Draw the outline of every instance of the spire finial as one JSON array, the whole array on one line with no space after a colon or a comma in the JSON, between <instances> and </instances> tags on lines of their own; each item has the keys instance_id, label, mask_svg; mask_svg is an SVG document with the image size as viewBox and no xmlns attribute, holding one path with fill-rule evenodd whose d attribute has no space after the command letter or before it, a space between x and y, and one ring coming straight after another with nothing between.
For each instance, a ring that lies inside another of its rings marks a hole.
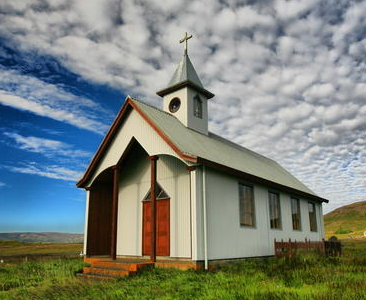
<instances>
[{"instance_id":1,"label":"spire finial","mask_svg":"<svg viewBox=\"0 0 366 300\"><path fill-rule=\"evenodd\" d=\"M186 33L185 31L185 36L178 42L182 43L185 42L184 53L185 54L187 55L188 51L188 39L192 38L192 35L188 35L187 31Z\"/></svg>"}]
</instances>

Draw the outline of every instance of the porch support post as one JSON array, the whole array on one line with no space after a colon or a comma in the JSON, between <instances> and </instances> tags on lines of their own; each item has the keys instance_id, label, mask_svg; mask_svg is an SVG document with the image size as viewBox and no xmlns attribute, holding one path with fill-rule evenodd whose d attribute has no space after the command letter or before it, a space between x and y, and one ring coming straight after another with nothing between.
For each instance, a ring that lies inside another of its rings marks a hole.
<instances>
[{"instance_id":1,"label":"porch support post","mask_svg":"<svg viewBox=\"0 0 366 300\"><path fill-rule=\"evenodd\" d=\"M117 236L117 227L118 209L118 205L119 183L119 169L116 164L116 166L113 166L113 191L112 212L112 218L111 227L112 225L111 234L111 244L110 255L113 260L116 260L116 256Z\"/></svg>"},{"instance_id":2,"label":"porch support post","mask_svg":"<svg viewBox=\"0 0 366 300\"><path fill-rule=\"evenodd\" d=\"M156 262L156 186L157 168L157 164L158 156L149 156L150 161L151 173L151 186L150 191L151 189L151 248L150 259L152 262Z\"/></svg>"}]
</instances>

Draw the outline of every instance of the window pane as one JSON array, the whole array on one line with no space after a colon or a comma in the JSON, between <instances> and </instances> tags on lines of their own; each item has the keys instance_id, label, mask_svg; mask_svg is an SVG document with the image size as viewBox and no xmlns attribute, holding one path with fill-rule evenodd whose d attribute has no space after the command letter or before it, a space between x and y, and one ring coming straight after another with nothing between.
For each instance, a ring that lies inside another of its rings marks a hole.
<instances>
[{"instance_id":1,"label":"window pane","mask_svg":"<svg viewBox=\"0 0 366 300\"><path fill-rule=\"evenodd\" d=\"M300 203L299 199L293 198L291 200L292 218L293 230L301 230L301 222L300 215L301 217L300 210Z\"/></svg>"},{"instance_id":2,"label":"window pane","mask_svg":"<svg viewBox=\"0 0 366 300\"><path fill-rule=\"evenodd\" d=\"M309 216L310 230L313 231L317 231L317 222L316 215L315 204L311 202L308 203L309 211Z\"/></svg>"},{"instance_id":3,"label":"window pane","mask_svg":"<svg viewBox=\"0 0 366 300\"><path fill-rule=\"evenodd\" d=\"M199 118L202 118L202 101L198 95L197 94L194 98L194 115Z\"/></svg>"},{"instance_id":4,"label":"window pane","mask_svg":"<svg viewBox=\"0 0 366 300\"><path fill-rule=\"evenodd\" d=\"M255 226L255 217L254 204L254 200L253 187L240 184L239 185L239 194L240 224L244 226Z\"/></svg>"},{"instance_id":5,"label":"window pane","mask_svg":"<svg viewBox=\"0 0 366 300\"><path fill-rule=\"evenodd\" d=\"M278 229L282 228L281 227L281 217L280 206L279 195L275 193L269 192L269 202L270 220L270 224L271 228Z\"/></svg>"}]
</instances>

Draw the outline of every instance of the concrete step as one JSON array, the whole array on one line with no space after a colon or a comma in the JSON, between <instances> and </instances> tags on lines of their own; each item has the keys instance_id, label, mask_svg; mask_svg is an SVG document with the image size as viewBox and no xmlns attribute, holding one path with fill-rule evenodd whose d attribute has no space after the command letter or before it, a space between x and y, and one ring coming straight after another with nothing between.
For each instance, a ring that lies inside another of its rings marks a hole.
<instances>
[{"instance_id":1,"label":"concrete step","mask_svg":"<svg viewBox=\"0 0 366 300\"><path fill-rule=\"evenodd\" d=\"M118 269L113 268L99 267L84 267L83 269L83 273L86 274L94 274L104 276L106 275L111 276L115 276L119 277L128 276L133 274L136 272L128 270L117 268Z\"/></svg>"}]
</instances>

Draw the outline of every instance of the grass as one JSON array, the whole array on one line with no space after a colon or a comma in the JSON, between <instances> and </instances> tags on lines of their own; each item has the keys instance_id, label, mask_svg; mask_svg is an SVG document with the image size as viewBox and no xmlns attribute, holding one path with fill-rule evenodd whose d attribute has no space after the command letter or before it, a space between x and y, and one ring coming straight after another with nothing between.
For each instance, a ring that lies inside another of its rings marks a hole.
<instances>
[{"instance_id":1,"label":"grass","mask_svg":"<svg viewBox=\"0 0 366 300\"><path fill-rule=\"evenodd\" d=\"M352 204L341 207L331 212L324 216L324 221L326 236L328 238L333 235L337 236L340 239L362 237L366 229L366 201L362 201L360 202L352 203Z\"/></svg>"},{"instance_id":2,"label":"grass","mask_svg":"<svg viewBox=\"0 0 366 300\"><path fill-rule=\"evenodd\" d=\"M0 241L0 257L5 256L29 255L46 254L56 254L61 255L74 254L78 254L82 251L83 245L81 244L72 244L74 243L69 244L65 243L66 244L56 243L25 243L17 241Z\"/></svg>"},{"instance_id":3,"label":"grass","mask_svg":"<svg viewBox=\"0 0 366 300\"><path fill-rule=\"evenodd\" d=\"M346 240L344 248L344 256L335 258L322 256L314 253L295 257L291 260L270 258L256 259L250 259L236 265L226 266L210 272L198 271L181 271L173 269L154 269L141 272L138 276L111 281L103 282L79 279L75 277L75 273L81 270L84 264L80 258L66 259L59 259L35 261L0 265L0 299L45 299L49 300L94 299L124 299L128 300L137 299L223 299L227 300L236 299L254 299L258 300L314 299L324 300L343 299L366 299L366 240L360 241Z\"/></svg>"}]
</instances>

